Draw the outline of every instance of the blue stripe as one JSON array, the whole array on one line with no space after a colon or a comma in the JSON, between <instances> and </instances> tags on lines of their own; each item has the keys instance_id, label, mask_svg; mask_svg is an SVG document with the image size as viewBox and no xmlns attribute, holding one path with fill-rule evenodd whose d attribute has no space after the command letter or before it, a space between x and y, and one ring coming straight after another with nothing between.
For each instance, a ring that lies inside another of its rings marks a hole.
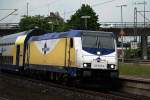
<instances>
[{"instance_id":1,"label":"blue stripe","mask_svg":"<svg viewBox=\"0 0 150 100\"><path fill-rule=\"evenodd\" d=\"M112 49L100 48L88 48L86 47L85 49L85 47L82 49L89 53L93 54L97 54L98 51L102 52L101 53L101 55L106 55L114 52L116 50Z\"/></svg>"},{"instance_id":2,"label":"blue stripe","mask_svg":"<svg viewBox=\"0 0 150 100\"><path fill-rule=\"evenodd\" d=\"M65 73L66 73L72 76L76 75L77 71L77 68L73 67L75 68L62 66L46 65L39 65L35 64L31 64L25 67L28 69L41 70L46 70L52 72Z\"/></svg>"}]
</instances>

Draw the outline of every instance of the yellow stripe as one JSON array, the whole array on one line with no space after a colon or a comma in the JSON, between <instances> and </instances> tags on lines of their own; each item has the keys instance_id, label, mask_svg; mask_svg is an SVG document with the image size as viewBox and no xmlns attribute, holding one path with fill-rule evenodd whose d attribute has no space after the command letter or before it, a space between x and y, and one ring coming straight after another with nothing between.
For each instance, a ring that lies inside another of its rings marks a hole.
<instances>
[{"instance_id":1,"label":"yellow stripe","mask_svg":"<svg viewBox=\"0 0 150 100\"><path fill-rule=\"evenodd\" d=\"M26 38L27 35L25 35L17 37L15 44L16 45L24 44L24 42Z\"/></svg>"}]
</instances>

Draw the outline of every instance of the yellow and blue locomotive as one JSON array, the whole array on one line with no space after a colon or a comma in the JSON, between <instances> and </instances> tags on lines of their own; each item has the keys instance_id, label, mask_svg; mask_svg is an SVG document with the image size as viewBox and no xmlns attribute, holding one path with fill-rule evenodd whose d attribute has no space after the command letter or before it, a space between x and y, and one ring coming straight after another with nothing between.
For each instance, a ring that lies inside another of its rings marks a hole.
<instances>
[{"instance_id":1,"label":"yellow and blue locomotive","mask_svg":"<svg viewBox=\"0 0 150 100\"><path fill-rule=\"evenodd\" d=\"M44 33L40 34L38 32L37 34L35 30L29 30L31 31L27 31L19 33L1 37L0 40L0 68L3 69L18 71L23 70L31 70L46 71L51 73L67 75L77 77L75 76L80 76L82 77L87 76L100 78L102 77L117 78L118 76L118 69L116 42L114 33L110 32L95 31L81 30L72 30L65 32Z\"/></svg>"}]
</instances>

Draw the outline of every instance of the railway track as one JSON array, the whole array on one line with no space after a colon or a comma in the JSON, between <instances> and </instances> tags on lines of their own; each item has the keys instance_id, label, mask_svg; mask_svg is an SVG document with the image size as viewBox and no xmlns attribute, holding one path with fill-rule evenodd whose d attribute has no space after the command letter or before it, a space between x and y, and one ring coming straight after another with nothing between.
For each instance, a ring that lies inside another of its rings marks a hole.
<instances>
[{"instance_id":1,"label":"railway track","mask_svg":"<svg viewBox=\"0 0 150 100\"><path fill-rule=\"evenodd\" d=\"M0 97L0 100L9 100L9 99L2 97Z\"/></svg>"},{"instance_id":2,"label":"railway track","mask_svg":"<svg viewBox=\"0 0 150 100\"><path fill-rule=\"evenodd\" d=\"M140 97L142 96L133 95L121 92L107 91L101 91L95 90L97 91L87 89L83 89L74 87L71 87L65 86L61 84L57 84L50 82L44 81L33 79L23 76L14 75L6 73L2 73L1 72L0 77L5 83L9 83L13 84L13 86L21 87L22 88L27 88L31 90L35 90L33 91L40 94L42 93L43 94L59 96L62 95L66 97L69 97L69 100L71 99L74 100L147 100L150 98Z\"/></svg>"},{"instance_id":3,"label":"railway track","mask_svg":"<svg viewBox=\"0 0 150 100\"><path fill-rule=\"evenodd\" d=\"M150 79L140 78L130 77L126 77L128 76L124 77L123 76L119 78L121 79L119 81L120 87L120 91L121 91L134 94L136 95L140 95L150 97Z\"/></svg>"}]
</instances>

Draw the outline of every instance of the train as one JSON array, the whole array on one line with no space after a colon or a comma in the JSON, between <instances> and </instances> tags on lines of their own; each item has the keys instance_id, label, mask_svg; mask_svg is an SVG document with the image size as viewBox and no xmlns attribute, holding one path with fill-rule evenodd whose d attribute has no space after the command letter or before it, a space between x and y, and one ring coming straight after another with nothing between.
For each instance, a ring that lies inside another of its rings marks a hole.
<instances>
[{"instance_id":1,"label":"train","mask_svg":"<svg viewBox=\"0 0 150 100\"><path fill-rule=\"evenodd\" d=\"M45 72L49 73L47 77L50 76L50 78L55 79L53 78L74 77L90 77L94 79L106 78L110 78L113 79L118 78L119 73L118 68L118 64L117 51L115 35L113 32L94 31L86 30L71 30L64 32L55 32L51 33L39 31L38 29L32 29L30 30L13 34L4 36L3 35L0 39L0 69L3 70L9 70L19 72L30 71L28 72L35 71Z\"/></svg>"}]
</instances>

